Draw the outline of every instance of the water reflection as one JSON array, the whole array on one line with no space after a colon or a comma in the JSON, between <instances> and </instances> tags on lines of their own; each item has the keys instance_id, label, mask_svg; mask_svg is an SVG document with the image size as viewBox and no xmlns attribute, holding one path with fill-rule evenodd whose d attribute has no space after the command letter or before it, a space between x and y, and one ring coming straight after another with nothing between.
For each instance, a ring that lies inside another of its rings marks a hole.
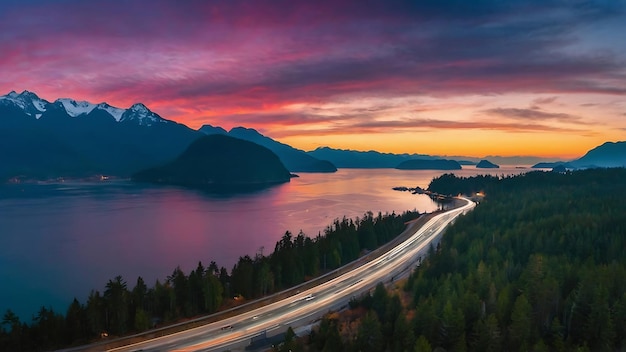
<instances>
[{"instance_id":1,"label":"water reflection","mask_svg":"<svg viewBox=\"0 0 626 352\"><path fill-rule=\"evenodd\" d=\"M430 198L391 190L394 186L426 187L432 178L442 172L421 171L342 169L332 174L302 174L288 183L250 193L226 196L182 188L138 185L127 182L90 183L67 183L52 185L0 185L0 279L4 282L0 294L0 310L11 308L22 317L29 318L41 304L65 311L74 296L84 302L91 288L102 290L105 283L117 275L123 275L131 289L140 274L150 286L157 278L163 280L178 265L187 273L201 261L206 265L212 260L230 270L239 256L256 253L261 247L267 255L286 230L297 233L301 230L310 237L322 232L336 218L362 216L366 211L400 213L406 210L432 211L438 207Z\"/></svg>"}]
</instances>

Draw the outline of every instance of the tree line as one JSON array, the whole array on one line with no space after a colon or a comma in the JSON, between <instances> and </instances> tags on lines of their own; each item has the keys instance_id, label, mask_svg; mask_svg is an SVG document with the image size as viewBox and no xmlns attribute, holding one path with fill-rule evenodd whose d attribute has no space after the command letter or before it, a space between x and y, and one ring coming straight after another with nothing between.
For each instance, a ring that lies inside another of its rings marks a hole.
<instances>
[{"instance_id":1,"label":"tree line","mask_svg":"<svg viewBox=\"0 0 626 352\"><path fill-rule=\"evenodd\" d=\"M130 285L122 276L117 276L106 283L103 291L92 290L84 304L75 298L64 314L42 306L29 324L20 320L10 309L3 314L0 329L0 351L40 351L87 343L94 340L103 333L113 336L145 331L153 327L189 317L214 313L233 303L233 297L249 299L258 298L288 288L335 269L354 260L367 251L372 250L389 241L402 232L406 222L418 216L417 212L406 212L400 215L367 212L362 218L336 220L313 239L301 232L295 236L288 230L277 243L272 253L266 256L260 253L240 257L229 273L227 269L212 261L207 268L201 262L187 274L179 266L164 280L157 280L150 288L140 276Z\"/></svg>"},{"instance_id":2,"label":"tree line","mask_svg":"<svg viewBox=\"0 0 626 352\"><path fill-rule=\"evenodd\" d=\"M501 351L614 351L626 348L626 259L623 252L626 247L626 168L594 169L563 173L533 172L516 176L478 176L467 178L445 175L433 180L429 190L449 194L485 192L486 197L473 211L458 219L445 233L437 249L433 248L421 267L411 274L404 287L404 292L412 297L411 304L398 308L394 297L386 297L377 287L372 297L365 297L367 312L360 322L356 335L347 333L335 319L325 318L309 340L307 350L334 351Z\"/></svg>"}]
</instances>

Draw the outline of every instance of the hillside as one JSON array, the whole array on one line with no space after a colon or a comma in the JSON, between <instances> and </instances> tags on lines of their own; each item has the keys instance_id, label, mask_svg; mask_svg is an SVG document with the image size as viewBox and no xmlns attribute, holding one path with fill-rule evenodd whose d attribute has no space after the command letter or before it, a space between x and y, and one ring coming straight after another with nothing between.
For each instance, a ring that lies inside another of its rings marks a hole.
<instances>
[{"instance_id":1,"label":"hillside","mask_svg":"<svg viewBox=\"0 0 626 352\"><path fill-rule=\"evenodd\" d=\"M590 150L582 157L571 162L572 165L579 168L594 167L626 167L626 141L619 142L607 142Z\"/></svg>"},{"instance_id":2,"label":"hillside","mask_svg":"<svg viewBox=\"0 0 626 352\"><path fill-rule=\"evenodd\" d=\"M268 148L278 156L288 170L292 172L334 172L338 169L330 162L325 160L321 160L310 155L301 150L292 147L286 144L281 143L261 134L254 129L241 127L236 127L227 132L222 128L209 125L204 125L198 130L208 135L215 134L226 134L229 136L249 141Z\"/></svg>"},{"instance_id":3,"label":"hillside","mask_svg":"<svg viewBox=\"0 0 626 352\"><path fill-rule=\"evenodd\" d=\"M223 135L216 134L202 137L193 142L185 151L174 160L162 166L155 167L137 172L132 177L133 181L187 186L215 190L233 190L289 182L291 176L289 172L280 161L278 157L268 149L251 142Z\"/></svg>"}]
</instances>

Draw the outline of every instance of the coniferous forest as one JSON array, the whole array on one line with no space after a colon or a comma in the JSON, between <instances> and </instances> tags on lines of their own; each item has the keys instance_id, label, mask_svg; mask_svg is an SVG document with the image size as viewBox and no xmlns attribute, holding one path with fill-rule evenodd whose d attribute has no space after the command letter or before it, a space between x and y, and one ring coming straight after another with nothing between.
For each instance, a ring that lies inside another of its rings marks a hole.
<instances>
[{"instance_id":1,"label":"coniferous forest","mask_svg":"<svg viewBox=\"0 0 626 352\"><path fill-rule=\"evenodd\" d=\"M448 229L437 249L432 248L430 257L408 279L401 294L390 294L380 285L372 294L351 305L367 311L358 323L358 329L350 327L335 314L323 319L318 330L313 332L307 344L298 346L309 350L388 351L613 351L626 349L626 257L623 252L626 247L626 168L613 169L594 169L563 173L535 172L513 177L481 176L466 178L444 175L432 181L429 190L449 194L484 192L485 198L475 209ZM401 305L399 296L409 297L408 303Z\"/></svg>"}]
</instances>

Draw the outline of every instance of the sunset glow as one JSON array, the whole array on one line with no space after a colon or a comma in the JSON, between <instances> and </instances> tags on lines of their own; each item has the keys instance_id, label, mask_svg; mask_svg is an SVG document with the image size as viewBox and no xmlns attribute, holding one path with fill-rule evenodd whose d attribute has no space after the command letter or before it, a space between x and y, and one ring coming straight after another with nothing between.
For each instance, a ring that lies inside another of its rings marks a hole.
<instances>
[{"instance_id":1,"label":"sunset glow","mask_svg":"<svg viewBox=\"0 0 626 352\"><path fill-rule=\"evenodd\" d=\"M53 1L31 0L3 4L0 18L0 94L29 90L48 100L67 97L126 108L139 101L161 116L197 129L205 123L226 128L245 126L300 149L311 150L319 146L400 153L470 156L501 155L529 155L565 159L578 157L604 141L626 140L626 42L622 37L626 30L625 2L475 1L231 1Z\"/></svg>"}]
</instances>

